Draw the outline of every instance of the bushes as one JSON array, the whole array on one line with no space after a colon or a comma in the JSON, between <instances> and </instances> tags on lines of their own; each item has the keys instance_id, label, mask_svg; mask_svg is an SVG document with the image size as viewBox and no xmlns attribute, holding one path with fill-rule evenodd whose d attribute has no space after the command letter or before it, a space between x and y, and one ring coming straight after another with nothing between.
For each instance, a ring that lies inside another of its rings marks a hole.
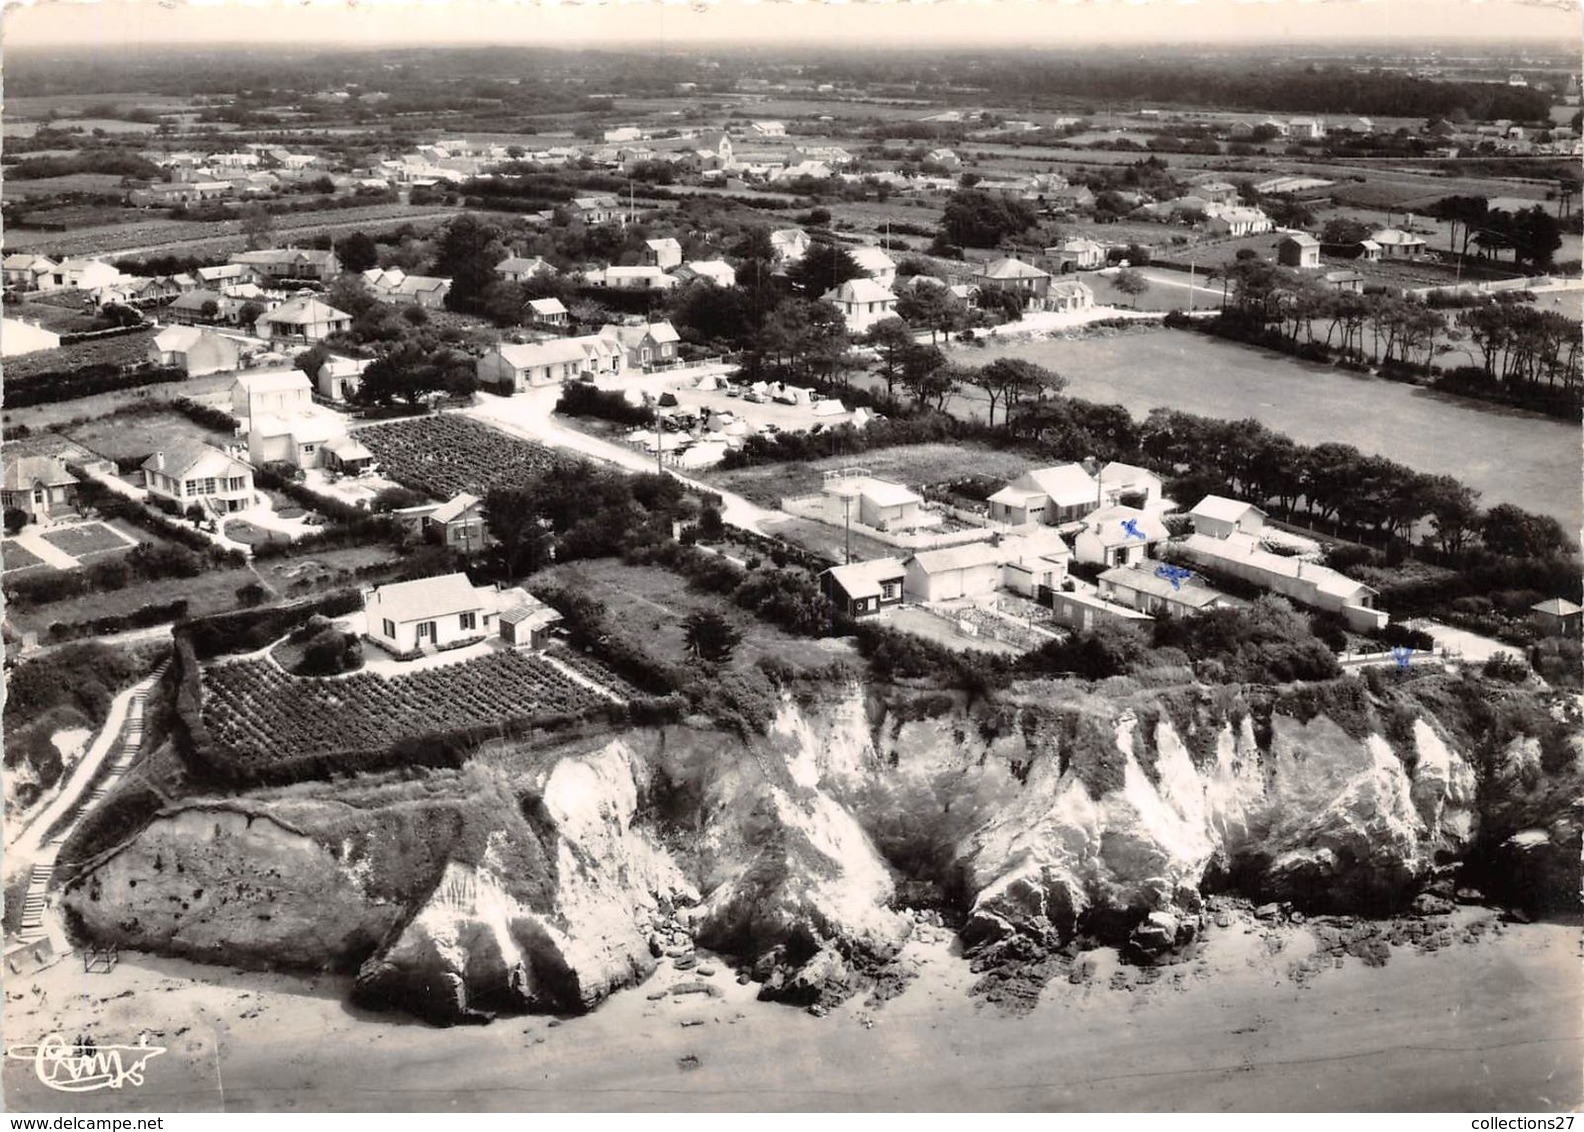
<instances>
[{"instance_id":1,"label":"bushes","mask_svg":"<svg viewBox=\"0 0 1584 1132\"><path fill-rule=\"evenodd\" d=\"M273 608L229 612L191 620L177 626L176 635L179 641L185 641L196 659L206 660L223 655L256 651L270 644L314 614L322 614L328 617L341 616L362 609L362 593L355 589L345 589L311 601Z\"/></svg>"},{"instance_id":2,"label":"bushes","mask_svg":"<svg viewBox=\"0 0 1584 1132\"><path fill-rule=\"evenodd\" d=\"M174 367L154 367L129 371L117 365L99 364L68 371L54 371L6 379L6 401L7 408L20 408L79 399L101 393L186 380L186 372Z\"/></svg>"},{"instance_id":3,"label":"bushes","mask_svg":"<svg viewBox=\"0 0 1584 1132\"><path fill-rule=\"evenodd\" d=\"M68 623L52 622L48 630L48 639L52 642L72 640L84 637L92 637L149 627L181 620L187 615L189 604L186 599L177 599L170 602L145 604L134 611L125 614L104 616L86 621Z\"/></svg>"},{"instance_id":4,"label":"bushes","mask_svg":"<svg viewBox=\"0 0 1584 1132\"><path fill-rule=\"evenodd\" d=\"M239 424L232 415L221 410L195 402L188 398L182 397L171 402L172 407L195 422L208 428L227 433L233 433Z\"/></svg>"},{"instance_id":5,"label":"bushes","mask_svg":"<svg viewBox=\"0 0 1584 1132\"><path fill-rule=\"evenodd\" d=\"M601 390L591 384L573 381L565 386L555 408L556 412L568 416L597 418L628 426L653 425L655 412L643 406L630 404L621 391Z\"/></svg>"}]
</instances>

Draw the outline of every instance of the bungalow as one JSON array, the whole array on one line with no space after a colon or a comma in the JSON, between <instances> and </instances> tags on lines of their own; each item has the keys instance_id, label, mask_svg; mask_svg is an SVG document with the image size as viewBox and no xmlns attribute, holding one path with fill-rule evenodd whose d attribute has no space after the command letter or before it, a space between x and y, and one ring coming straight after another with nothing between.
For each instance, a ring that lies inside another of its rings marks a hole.
<instances>
[{"instance_id":1,"label":"bungalow","mask_svg":"<svg viewBox=\"0 0 1584 1132\"><path fill-rule=\"evenodd\" d=\"M232 255L229 262L249 267L262 279L310 279L327 284L341 274L342 268L338 258L333 250L302 249L288 247L284 249L267 249L239 252Z\"/></svg>"},{"instance_id":2,"label":"bungalow","mask_svg":"<svg viewBox=\"0 0 1584 1132\"><path fill-rule=\"evenodd\" d=\"M1210 203L1225 205L1234 205L1240 198L1240 192L1236 185L1223 180L1212 180L1193 186L1193 194Z\"/></svg>"},{"instance_id":3,"label":"bungalow","mask_svg":"<svg viewBox=\"0 0 1584 1132\"><path fill-rule=\"evenodd\" d=\"M879 530L906 530L918 526L923 498L903 485L861 474L828 476L822 486L822 493L826 498L825 514L831 523L839 524L851 521Z\"/></svg>"},{"instance_id":4,"label":"bungalow","mask_svg":"<svg viewBox=\"0 0 1584 1132\"><path fill-rule=\"evenodd\" d=\"M150 340L147 356L152 365L180 368L190 377L237 369L240 361L240 347L236 340L209 329L179 325L166 327Z\"/></svg>"},{"instance_id":5,"label":"bungalow","mask_svg":"<svg viewBox=\"0 0 1584 1132\"><path fill-rule=\"evenodd\" d=\"M682 262L683 255L680 243L674 238L647 239L645 253L645 264L665 270L679 266Z\"/></svg>"},{"instance_id":6,"label":"bungalow","mask_svg":"<svg viewBox=\"0 0 1584 1132\"><path fill-rule=\"evenodd\" d=\"M503 394L510 394L530 388L556 384L575 379L587 368L588 356L580 340L569 338L529 344L498 344L483 355L476 361L476 375L479 383Z\"/></svg>"},{"instance_id":7,"label":"bungalow","mask_svg":"<svg viewBox=\"0 0 1584 1132\"><path fill-rule=\"evenodd\" d=\"M1048 602L1050 595L1061 588L1067 577L1072 551L1053 528L1038 528L1026 534L1001 538L997 544L1002 559L1002 587L1031 599Z\"/></svg>"},{"instance_id":8,"label":"bungalow","mask_svg":"<svg viewBox=\"0 0 1584 1132\"><path fill-rule=\"evenodd\" d=\"M676 278L685 283L703 280L719 287L733 287L736 282L736 271L726 261L717 259L704 261L688 261L677 268L673 273Z\"/></svg>"},{"instance_id":9,"label":"bungalow","mask_svg":"<svg viewBox=\"0 0 1584 1132\"><path fill-rule=\"evenodd\" d=\"M559 298L548 298L528 300L527 307L530 324L553 327L566 327L570 321L569 311Z\"/></svg>"},{"instance_id":10,"label":"bungalow","mask_svg":"<svg viewBox=\"0 0 1584 1132\"><path fill-rule=\"evenodd\" d=\"M15 510L27 513L31 522L38 523L48 522L56 513L75 507L79 479L69 471L63 461L54 457L38 455L21 455L7 452L0 461L0 505L7 511Z\"/></svg>"},{"instance_id":11,"label":"bungalow","mask_svg":"<svg viewBox=\"0 0 1584 1132\"><path fill-rule=\"evenodd\" d=\"M977 542L955 547L920 552L908 558L904 564L905 573L904 592L907 598L920 602L936 602L986 596L995 592L1002 582L1002 555L999 549L986 542Z\"/></svg>"},{"instance_id":12,"label":"bungalow","mask_svg":"<svg viewBox=\"0 0 1584 1132\"><path fill-rule=\"evenodd\" d=\"M897 266L883 248L872 246L865 246L851 249L850 256L866 276L884 287L891 288L895 282Z\"/></svg>"},{"instance_id":13,"label":"bungalow","mask_svg":"<svg viewBox=\"0 0 1584 1132\"><path fill-rule=\"evenodd\" d=\"M1093 270L1104 265L1106 257L1105 248L1098 242L1085 238L1068 239L1063 244L1044 249L1044 257L1056 272L1066 273L1078 270Z\"/></svg>"},{"instance_id":14,"label":"bungalow","mask_svg":"<svg viewBox=\"0 0 1584 1132\"><path fill-rule=\"evenodd\" d=\"M291 300L259 317L255 326L259 336L274 341L295 343L300 342L318 342L332 334L349 330L352 324L351 316L330 306L314 296L305 294Z\"/></svg>"},{"instance_id":15,"label":"bungalow","mask_svg":"<svg viewBox=\"0 0 1584 1132\"><path fill-rule=\"evenodd\" d=\"M238 307L238 303L220 292L200 287L181 295L166 308L166 316L174 322L186 323L213 322L230 318Z\"/></svg>"},{"instance_id":16,"label":"bungalow","mask_svg":"<svg viewBox=\"0 0 1584 1132\"><path fill-rule=\"evenodd\" d=\"M429 513L424 520L426 534L447 548L470 552L484 548L486 535L483 503L480 498L463 491Z\"/></svg>"},{"instance_id":17,"label":"bungalow","mask_svg":"<svg viewBox=\"0 0 1584 1132\"><path fill-rule=\"evenodd\" d=\"M257 282L260 276L250 265L231 263L229 264L195 268L193 272L200 288L206 288L224 292L229 287L239 284Z\"/></svg>"},{"instance_id":18,"label":"bungalow","mask_svg":"<svg viewBox=\"0 0 1584 1132\"><path fill-rule=\"evenodd\" d=\"M500 611L497 617L500 638L511 646L542 649L549 644L551 635L563 619L559 612L518 586L500 593L499 600Z\"/></svg>"},{"instance_id":19,"label":"bungalow","mask_svg":"<svg viewBox=\"0 0 1584 1132\"><path fill-rule=\"evenodd\" d=\"M951 170L959 170L963 164L962 159L949 148L938 148L927 153L923 161Z\"/></svg>"},{"instance_id":20,"label":"bungalow","mask_svg":"<svg viewBox=\"0 0 1584 1132\"><path fill-rule=\"evenodd\" d=\"M570 203L569 210L573 219L587 225L598 225L614 223L624 226L628 221L628 217L623 211L618 198L610 195L595 196L574 198Z\"/></svg>"},{"instance_id":21,"label":"bungalow","mask_svg":"<svg viewBox=\"0 0 1584 1132\"><path fill-rule=\"evenodd\" d=\"M115 285L124 278L118 268L94 259L66 259L58 265L57 274L63 277L67 288L86 291Z\"/></svg>"},{"instance_id":22,"label":"bungalow","mask_svg":"<svg viewBox=\"0 0 1584 1132\"><path fill-rule=\"evenodd\" d=\"M1096 196L1090 188L1084 185L1070 185L1066 188L1053 191L1046 196L1047 207L1055 211L1078 211L1091 208L1095 204Z\"/></svg>"},{"instance_id":23,"label":"bungalow","mask_svg":"<svg viewBox=\"0 0 1584 1132\"><path fill-rule=\"evenodd\" d=\"M850 332L859 333L895 313L896 297L888 288L870 278L851 279L821 296L825 301L833 303L842 313Z\"/></svg>"},{"instance_id":24,"label":"bungalow","mask_svg":"<svg viewBox=\"0 0 1584 1132\"><path fill-rule=\"evenodd\" d=\"M13 253L4 257L3 264L4 285L6 289L22 291L46 290L65 285L64 277L60 275L57 264L45 257L28 253Z\"/></svg>"},{"instance_id":25,"label":"bungalow","mask_svg":"<svg viewBox=\"0 0 1584 1132\"><path fill-rule=\"evenodd\" d=\"M1273 222L1260 208L1235 206L1226 208L1206 220L1206 231L1213 235L1225 237L1241 237L1269 232L1274 228Z\"/></svg>"},{"instance_id":26,"label":"bungalow","mask_svg":"<svg viewBox=\"0 0 1584 1132\"><path fill-rule=\"evenodd\" d=\"M1372 238L1366 238L1354 246L1355 250L1354 258L1362 259L1369 262L1379 261L1383 256L1383 246Z\"/></svg>"},{"instance_id":27,"label":"bungalow","mask_svg":"<svg viewBox=\"0 0 1584 1132\"><path fill-rule=\"evenodd\" d=\"M406 275L389 293L390 301L410 306L414 305L426 309L441 309L453 283L449 278L414 275Z\"/></svg>"},{"instance_id":28,"label":"bungalow","mask_svg":"<svg viewBox=\"0 0 1584 1132\"><path fill-rule=\"evenodd\" d=\"M60 335L35 323L11 318L4 318L0 323L0 356L10 357L58 348L61 343Z\"/></svg>"},{"instance_id":29,"label":"bungalow","mask_svg":"<svg viewBox=\"0 0 1584 1132\"><path fill-rule=\"evenodd\" d=\"M772 231L770 237L771 245L777 261L782 264L789 264L797 262L803 258L811 244L811 238L802 229L792 228Z\"/></svg>"},{"instance_id":30,"label":"bungalow","mask_svg":"<svg viewBox=\"0 0 1584 1132\"><path fill-rule=\"evenodd\" d=\"M1087 283L1076 280L1063 281L1053 280L1049 285L1045 296L1044 305L1047 310L1062 312L1080 311L1092 309L1094 305L1094 293Z\"/></svg>"},{"instance_id":31,"label":"bungalow","mask_svg":"<svg viewBox=\"0 0 1584 1132\"><path fill-rule=\"evenodd\" d=\"M1032 309L1041 309L1051 283L1051 274L1015 258L1004 257L991 262L972 276L974 282L981 290L994 289L1015 292L1023 297L1027 306Z\"/></svg>"},{"instance_id":32,"label":"bungalow","mask_svg":"<svg viewBox=\"0 0 1584 1132\"><path fill-rule=\"evenodd\" d=\"M988 498L991 520L1016 526L1042 523L1059 526L1076 521L1097 508L1100 502L1099 483L1081 464L1070 464L1028 470Z\"/></svg>"},{"instance_id":33,"label":"bungalow","mask_svg":"<svg viewBox=\"0 0 1584 1132\"><path fill-rule=\"evenodd\" d=\"M254 497L253 471L247 464L210 445L194 441L178 441L149 456L141 466L148 491L153 495L171 499L184 506L200 505L219 513L241 511L252 505Z\"/></svg>"},{"instance_id":34,"label":"bungalow","mask_svg":"<svg viewBox=\"0 0 1584 1132\"><path fill-rule=\"evenodd\" d=\"M1391 228L1385 228L1372 233L1369 239L1380 247L1380 258L1389 259L1418 259L1427 252L1427 243L1423 238L1408 232Z\"/></svg>"},{"instance_id":35,"label":"bungalow","mask_svg":"<svg viewBox=\"0 0 1584 1132\"><path fill-rule=\"evenodd\" d=\"M1530 607L1532 619L1546 636L1578 636L1584 623L1584 607L1562 598L1553 598L1535 604Z\"/></svg>"},{"instance_id":36,"label":"bungalow","mask_svg":"<svg viewBox=\"0 0 1584 1132\"><path fill-rule=\"evenodd\" d=\"M625 367L642 370L655 365L668 364L676 360L680 336L668 320L654 323L608 324L600 330L599 337L619 346L624 355Z\"/></svg>"},{"instance_id":37,"label":"bungalow","mask_svg":"<svg viewBox=\"0 0 1584 1132\"><path fill-rule=\"evenodd\" d=\"M1299 558L1279 555L1260 548L1257 537L1239 533L1219 538L1196 532L1174 545L1188 562L1200 564L1279 594L1306 606L1338 613L1353 631L1368 632L1384 628L1389 619L1386 613L1373 607L1379 592L1328 567Z\"/></svg>"},{"instance_id":38,"label":"bungalow","mask_svg":"<svg viewBox=\"0 0 1584 1132\"><path fill-rule=\"evenodd\" d=\"M635 266L614 266L594 269L586 273L585 278L590 285L606 287L618 290L658 291L669 290L679 285L679 281L659 267L652 265Z\"/></svg>"},{"instance_id":39,"label":"bungalow","mask_svg":"<svg viewBox=\"0 0 1584 1132\"><path fill-rule=\"evenodd\" d=\"M1098 578L1098 589L1102 597L1136 611L1154 616L1162 615L1180 617L1228 604L1226 598L1194 577L1184 579L1161 570L1139 565L1127 565L1106 570Z\"/></svg>"},{"instance_id":40,"label":"bungalow","mask_svg":"<svg viewBox=\"0 0 1584 1132\"><path fill-rule=\"evenodd\" d=\"M400 658L462 646L478 641L496 631L495 621L500 605L500 594L491 586L474 587L465 574L461 572L374 587L363 592L367 638Z\"/></svg>"},{"instance_id":41,"label":"bungalow","mask_svg":"<svg viewBox=\"0 0 1584 1132\"><path fill-rule=\"evenodd\" d=\"M828 599L848 616L857 617L878 613L884 607L902 605L906 573L903 562L896 558L881 558L829 568L820 576L822 589Z\"/></svg>"},{"instance_id":42,"label":"bungalow","mask_svg":"<svg viewBox=\"0 0 1584 1132\"><path fill-rule=\"evenodd\" d=\"M359 475L373 468L376 461L372 452L351 434L346 434L332 438L324 444L322 451L324 467L345 475Z\"/></svg>"},{"instance_id":43,"label":"bungalow","mask_svg":"<svg viewBox=\"0 0 1584 1132\"><path fill-rule=\"evenodd\" d=\"M761 137L771 137L780 138L786 136L786 128L783 122L777 121L758 121L751 123L751 128L755 134Z\"/></svg>"},{"instance_id":44,"label":"bungalow","mask_svg":"<svg viewBox=\"0 0 1584 1132\"><path fill-rule=\"evenodd\" d=\"M1366 278L1357 271L1346 269L1339 269L1325 272L1321 279L1325 287L1331 290L1362 294Z\"/></svg>"},{"instance_id":45,"label":"bungalow","mask_svg":"<svg viewBox=\"0 0 1584 1132\"><path fill-rule=\"evenodd\" d=\"M1263 529L1266 515L1261 509L1250 503L1215 495L1206 495L1189 513L1196 533L1214 538L1226 538L1236 534L1257 538Z\"/></svg>"},{"instance_id":46,"label":"bungalow","mask_svg":"<svg viewBox=\"0 0 1584 1132\"><path fill-rule=\"evenodd\" d=\"M320 367L315 376L319 395L332 402L345 402L355 394L360 384L362 374L372 360L331 355Z\"/></svg>"},{"instance_id":47,"label":"bungalow","mask_svg":"<svg viewBox=\"0 0 1584 1132\"><path fill-rule=\"evenodd\" d=\"M1102 505L1111 505L1119 503L1127 496L1142 497L1142 503L1136 505L1145 510L1157 510L1163 506L1163 483L1159 476L1142 468L1113 461L1104 466L1097 477L1099 494Z\"/></svg>"},{"instance_id":48,"label":"bungalow","mask_svg":"<svg viewBox=\"0 0 1584 1132\"><path fill-rule=\"evenodd\" d=\"M1320 267L1320 241L1306 233L1298 232L1284 237L1277 243L1277 262L1282 266L1301 269L1312 269Z\"/></svg>"},{"instance_id":49,"label":"bungalow","mask_svg":"<svg viewBox=\"0 0 1584 1132\"><path fill-rule=\"evenodd\" d=\"M556 268L541 257L526 258L512 255L495 264L494 271L503 281L521 283L527 282L541 275L552 276L556 274Z\"/></svg>"},{"instance_id":50,"label":"bungalow","mask_svg":"<svg viewBox=\"0 0 1584 1132\"><path fill-rule=\"evenodd\" d=\"M1115 504L1093 512L1086 519L1074 542L1074 554L1080 562L1110 567L1134 564L1154 555L1155 548L1169 539L1169 533L1157 514Z\"/></svg>"},{"instance_id":51,"label":"bungalow","mask_svg":"<svg viewBox=\"0 0 1584 1132\"><path fill-rule=\"evenodd\" d=\"M297 368L258 371L239 374L230 387L231 415L244 422L252 418L266 416L289 417L311 410L313 388L306 374Z\"/></svg>"}]
</instances>

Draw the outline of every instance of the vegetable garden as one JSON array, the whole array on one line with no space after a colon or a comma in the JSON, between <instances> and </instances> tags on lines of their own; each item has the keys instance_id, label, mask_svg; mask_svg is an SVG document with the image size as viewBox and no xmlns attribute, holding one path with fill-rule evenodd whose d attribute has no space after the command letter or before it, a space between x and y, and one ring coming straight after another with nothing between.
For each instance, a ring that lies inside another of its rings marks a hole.
<instances>
[{"instance_id":1,"label":"vegetable garden","mask_svg":"<svg viewBox=\"0 0 1584 1132\"><path fill-rule=\"evenodd\" d=\"M607 701L536 655L507 650L475 660L389 678L365 671L334 679L292 677L268 659L256 658L212 665L204 671L202 718L214 737L245 764L265 764L344 752L384 750L406 738L494 724L508 719L578 712Z\"/></svg>"},{"instance_id":2,"label":"vegetable garden","mask_svg":"<svg viewBox=\"0 0 1584 1132\"><path fill-rule=\"evenodd\" d=\"M517 483L551 467L555 458L548 448L507 435L456 413L416 418L359 429L354 435L377 457L387 477L438 500L447 500L463 490L482 497L493 486Z\"/></svg>"}]
</instances>

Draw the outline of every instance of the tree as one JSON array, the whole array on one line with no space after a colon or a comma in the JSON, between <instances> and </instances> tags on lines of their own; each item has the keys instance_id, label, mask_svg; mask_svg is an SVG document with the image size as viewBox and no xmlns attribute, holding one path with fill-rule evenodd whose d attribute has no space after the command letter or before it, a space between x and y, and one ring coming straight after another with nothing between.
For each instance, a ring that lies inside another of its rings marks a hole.
<instances>
[{"instance_id":1,"label":"tree","mask_svg":"<svg viewBox=\"0 0 1584 1132\"><path fill-rule=\"evenodd\" d=\"M905 287L896 304L897 316L909 324L929 329L933 345L938 332L949 334L962 326L966 319L966 309L963 303L943 285L926 285Z\"/></svg>"},{"instance_id":2,"label":"tree","mask_svg":"<svg viewBox=\"0 0 1584 1132\"><path fill-rule=\"evenodd\" d=\"M549 562L551 535L544 522L539 492L532 487L518 486L497 486L489 489L483 501L484 519L490 534L500 545L506 576L511 579L533 572Z\"/></svg>"},{"instance_id":3,"label":"tree","mask_svg":"<svg viewBox=\"0 0 1584 1132\"><path fill-rule=\"evenodd\" d=\"M741 632L723 614L710 610L700 610L689 615L684 622L689 651L698 658L713 663L727 662L742 638Z\"/></svg>"},{"instance_id":4,"label":"tree","mask_svg":"<svg viewBox=\"0 0 1584 1132\"><path fill-rule=\"evenodd\" d=\"M505 249L501 242L499 229L469 213L464 213L447 225L435 248L434 274L452 278L452 286L446 298L446 307L456 310L473 311L482 303L490 286L498 280L493 267L504 257Z\"/></svg>"},{"instance_id":5,"label":"tree","mask_svg":"<svg viewBox=\"0 0 1584 1132\"><path fill-rule=\"evenodd\" d=\"M1136 309L1138 297L1148 290L1150 286L1149 280L1139 272L1129 268L1124 268L1114 277L1113 282L1117 289L1132 300L1132 304Z\"/></svg>"},{"instance_id":6,"label":"tree","mask_svg":"<svg viewBox=\"0 0 1584 1132\"><path fill-rule=\"evenodd\" d=\"M240 325L251 326L266 312L264 306L256 301L248 301L239 308L237 318Z\"/></svg>"},{"instance_id":7,"label":"tree","mask_svg":"<svg viewBox=\"0 0 1584 1132\"><path fill-rule=\"evenodd\" d=\"M893 397L895 384L902 374L902 365L907 352L916 346L912 333L900 318L890 317L875 323L865 335L864 342L875 350L881 365L880 373L886 382L886 394L888 399Z\"/></svg>"},{"instance_id":8,"label":"tree","mask_svg":"<svg viewBox=\"0 0 1584 1132\"><path fill-rule=\"evenodd\" d=\"M941 223L941 235L952 244L969 247L995 248L1005 237L1021 235L1037 221L1037 213L1028 203L994 194L978 189L961 189L951 194L945 206Z\"/></svg>"},{"instance_id":9,"label":"tree","mask_svg":"<svg viewBox=\"0 0 1584 1132\"><path fill-rule=\"evenodd\" d=\"M1481 526L1481 535L1486 548L1498 555L1523 558L1545 558L1571 551L1573 545L1559 522L1549 517L1525 511L1511 504L1499 504L1488 511Z\"/></svg>"},{"instance_id":10,"label":"tree","mask_svg":"<svg viewBox=\"0 0 1584 1132\"><path fill-rule=\"evenodd\" d=\"M803 258L788 271L787 277L797 291L806 297L816 299L852 279L863 277L865 273L844 247L831 243L815 242L810 245Z\"/></svg>"},{"instance_id":11,"label":"tree","mask_svg":"<svg viewBox=\"0 0 1584 1132\"><path fill-rule=\"evenodd\" d=\"M1000 358L975 371L966 370L962 380L985 389L990 401L987 423L993 426L996 405L1004 401L1003 425L1009 422L1015 407L1020 400L1037 396L1055 375L1034 363L1022 359Z\"/></svg>"},{"instance_id":12,"label":"tree","mask_svg":"<svg viewBox=\"0 0 1584 1132\"><path fill-rule=\"evenodd\" d=\"M17 508L5 508L3 518L6 534L14 535L22 529L29 521L30 517L27 511Z\"/></svg>"},{"instance_id":13,"label":"tree","mask_svg":"<svg viewBox=\"0 0 1584 1132\"><path fill-rule=\"evenodd\" d=\"M1324 244L1342 246L1355 245L1368 238L1371 230L1368 225L1349 217L1336 217L1327 221L1322 229L1321 239Z\"/></svg>"},{"instance_id":14,"label":"tree","mask_svg":"<svg viewBox=\"0 0 1584 1132\"><path fill-rule=\"evenodd\" d=\"M352 273L360 273L378 266L378 249L374 239L360 230L343 238L336 248L337 256L345 272Z\"/></svg>"},{"instance_id":15,"label":"tree","mask_svg":"<svg viewBox=\"0 0 1584 1132\"><path fill-rule=\"evenodd\" d=\"M1477 493L1449 475L1421 476L1425 501L1432 520L1432 534L1444 554L1453 555L1461 553L1471 536L1479 529L1481 516L1477 503Z\"/></svg>"},{"instance_id":16,"label":"tree","mask_svg":"<svg viewBox=\"0 0 1584 1132\"><path fill-rule=\"evenodd\" d=\"M274 219L262 203L255 202L244 207L240 214L242 232L248 250L256 250L271 247L274 236Z\"/></svg>"}]
</instances>

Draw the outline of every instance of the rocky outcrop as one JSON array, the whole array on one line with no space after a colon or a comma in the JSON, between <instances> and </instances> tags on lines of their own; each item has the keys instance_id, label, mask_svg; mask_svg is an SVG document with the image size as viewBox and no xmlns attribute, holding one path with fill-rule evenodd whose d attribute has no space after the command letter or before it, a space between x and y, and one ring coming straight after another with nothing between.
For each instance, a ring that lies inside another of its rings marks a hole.
<instances>
[{"instance_id":1,"label":"rocky outcrop","mask_svg":"<svg viewBox=\"0 0 1584 1132\"><path fill-rule=\"evenodd\" d=\"M1138 963L1169 962L1204 930L1204 896L1225 889L1284 910L1366 913L1441 907L1468 883L1540 908L1577 905L1581 788L1578 742L1476 739L1447 706L1470 690L1421 678L1384 701L1357 679L1285 690L1050 683L1023 686L989 704L849 686L803 703L787 697L768 735L749 742L699 722L627 733L562 751L485 752L464 768L411 781L327 785L173 808L77 879L66 898L88 935L137 947L265 965L358 968L357 998L445 1023L480 1021L504 1011L581 1011L649 974L658 955L684 959L697 944L738 958L768 998L820 1008L896 974L894 959L915 923L901 905L931 906L958 924L976 963L1010 995L1028 1003L1077 942L1108 941Z\"/></svg>"}]
</instances>

